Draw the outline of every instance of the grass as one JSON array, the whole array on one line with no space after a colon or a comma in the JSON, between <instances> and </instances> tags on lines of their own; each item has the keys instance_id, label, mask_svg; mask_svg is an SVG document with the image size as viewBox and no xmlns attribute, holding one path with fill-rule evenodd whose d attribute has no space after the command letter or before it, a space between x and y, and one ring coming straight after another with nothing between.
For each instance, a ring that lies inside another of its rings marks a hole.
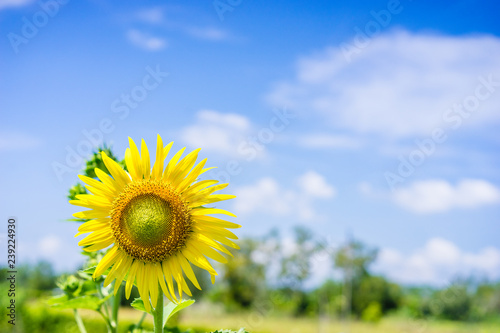
<instances>
[{"instance_id":1,"label":"grass","mask_svg":"<svg viewBox=\"0 0 500 333\"><path fill-rule=\"evenodd\" d=\"M408 319L394 318L385 318L380 322L376 324L357 322L348 323L326 318L298 318L282 317L269 313L252 312L233 314L227 314L220 308L212 304L198 303L182 312L178 323L181 329L193 328L198 332L210 332L221 328L238 330L242 326L252 333L382 333L500 333L500 323L473 323L430 321L419 321ZM29 331L35 333L78 332L71 311L54 309L47 306L40 301L29 305ZM94 333L106 332L104 323L98 314L89 310L82 310L81 314L88 331ZM125 333L129 325L138 321L142 313L131 308L121 308L119 316L120 321L119 332ZM152 317L148 316L145 322L147 328L152 330ZM0 332L4 328L0 326Z\"/></svg>"},{"instance_id":2,"label":"grass","mask_svg":"<svg viewBox=\"0 0 500 333\"><path fill-rule=\"evenodd\" d=\"M313 332L324 333L413 333L500 333L500 324L481 323L441 322L395 318L386 318L375 324L356 322L349 323L325 318L298 318L282 317L252 312L244 314L226 314L218 312L210 313L199 307L185 312L180 320L180 327L203 327L209 331L221 328L227 328L236 329L244 326L250 333L309 333Z\"/></svg>"}]
</instances>

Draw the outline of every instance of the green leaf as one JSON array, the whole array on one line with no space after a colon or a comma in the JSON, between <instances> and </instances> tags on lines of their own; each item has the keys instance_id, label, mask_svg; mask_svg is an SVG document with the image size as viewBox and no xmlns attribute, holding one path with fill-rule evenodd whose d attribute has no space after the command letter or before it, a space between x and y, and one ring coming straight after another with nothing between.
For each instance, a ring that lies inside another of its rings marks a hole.
<instances>
[{"instance_id":1,"label":"green leaf","mask_svg":"<svg viewBox=\"0 0 500 333\"><path fill-rule=\"evenodd\" d=\"M53 305L55 308L65 309L69 308L74 309L85 309L98 310L102 304L106 299L99 299L98 297L90 295L86 295L88 296L83 296L66 300L66 301Z\"/></svg>"},{"instance_id":2,"label":"green leaf","mask_svg":"<svg viewBox=\"0 0 500 333\"><path fill-rule=\"evenodd\" d=\"M49 299L48 298L47 304L52 305L53 305L65 302L69 299L68 295L64 294L61 294L63 295L54 296Z\"/></svg>"},{"instance_id":3,"label":"green leaf","mask_svg":"<svg viewBox=\"0 0 500 333\"><path fill-rule=\"evenodd\" d=\"M185 300L178 304L172 303L170 303L163 308L163 327L164 327L167 321L175 314L181 310L191 305L196 301L193 300ZM141 298L136 298L131 304L131 306L137 310L152 314L152 313L147 311L145 308L143 301Z\"/></svg>"},{"instance_id":4,"label":"green leaf","mask_svg":"<svg viewBox=\"0 0 500 333\"><path fill-rule=\"evenodd\" d=\"M165 327L166 322L176 313L186 308L196 302L194 301L196 300L184 300L180 302L182 303L177 304L173 303L170 303L164 307L163 312L163 327Z\"/></svg>"},{"instance_id":5,"label":"green leaf","mask_svg":"<svg viewBox=\"0 0 500 333\"><path fill-rule=\"evenodd\" d=\"M136 298L131 304L131 306L137 310L149 313L145 308L143 301L141 298Z\"/></svg>"},{"instance_id":6,"label":"green leaf","mask_svg":"<svg viewBox=\"0 0 500 333\"><path fill-rule=\"evenodd\" d=\"M88 273L86 273L82 270L78 270L80 271L77 271L77 275L81 278L85 280L92 280L92 275Z\"/></svg>"},{"instance_id":7,"label":"green leaf","mask_svg":"<svg viewBox=\"0 0 500 333\"><path fill-rule=\"evenodd\" d=\"M97 265L90 267L83 270L82 272L85 273L90 274L92 275L95 271L97 267ZM111 269L111 267L110 267L106 270L101 274L107 276L109 273Z\"/></svg>"},{"instance_id":8,"label":"green leaf","mask_svg":"<svg viewBox=\"0 0 500 333\"><path fill-rule=\"evenodd\" d=\"M62 221L75 222L81 222L83 223L89 221L90 219L75 218L71 218L69 219L65 219Z\"/></svg>"},{"instance_id":9,"label":"green leaf","mask_svg":"<svg viewBox=\"0 0 500 333\"><path fill-rule=\"evenodd\" d=\"M90 295L96 293L98 290L98 284L92 280L85 280L81 285L81 289L78 296L83 295Z\"/></svg>"},{"instance_id":10,"label":"green leaf","mask_svg":"<svg viewBox=\"0 0 500 333\"><path fill-rule=\"evenodd\" d=\"M93 274L97 266L94 266L87 268L82 271L84 273Z\"/></svg>"}]
</instances>

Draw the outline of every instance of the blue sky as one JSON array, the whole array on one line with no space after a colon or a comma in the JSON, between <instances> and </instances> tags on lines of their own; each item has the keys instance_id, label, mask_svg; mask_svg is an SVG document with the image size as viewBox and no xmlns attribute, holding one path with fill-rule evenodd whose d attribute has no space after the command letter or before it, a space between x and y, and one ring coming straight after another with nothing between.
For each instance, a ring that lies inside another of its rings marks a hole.
<instances>
[{"instance_id":1,"label":"blue sky","mask_svg":"<svg viewBox=\"0 0 500 333\"><path fill-rule=\"evenodd\" d=\"M350 234L382 250L375 270L403 283L446 284L458 275L474 275L500 279L500 182L498 150L500 146L500 27L496 2L359 1L342 4L329 1L194 1L144 1L140 3L109 1L56 1L4 0L0 2L0 97L1 211L4 219L15 215L19 220L20 261L28 262L43 258L53 261L58 269L71 269L79 263L77 240L73 238L77 225L63 221L79 209L66 203L67 188L76 182L89 147L103 141L111 144L118 155L123 155L129 137L155 144L157 132L176 147L203 148L202 155L220 169L209 176L230 181L229 191L239 196L225 207L237 212L241 235L261 236L274 227L281 230L288 245L291 227L304 224L326 239L333 249ZM315 263L317 277L328 274L322 261Z\"/></svg>"}]
</instances>

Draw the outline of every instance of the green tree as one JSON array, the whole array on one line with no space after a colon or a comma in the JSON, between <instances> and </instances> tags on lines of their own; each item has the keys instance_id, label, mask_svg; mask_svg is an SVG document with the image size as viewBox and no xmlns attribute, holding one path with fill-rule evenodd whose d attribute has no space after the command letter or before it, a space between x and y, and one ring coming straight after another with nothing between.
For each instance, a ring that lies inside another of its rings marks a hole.
<instances>
[{"instance_id":1,"label":"green tree","mask_svg":"<svg viewBox=\"0 0 500 333\"><path fill-rule=\"evenodd\" d=\"M311 276L311 259L316 252L318 251L319 247L318 243L314 241L313 233L309 230L307 228L298 226L294 230L294 248L291 253L285 254L282 253L280 268L279 278L283 285L292 289L297 290L301 289L304 281Z\"/></svg>"},{"instance_id":2,"label":"green tree","mask_svg":"<svg viewBox=\"0 0 500 333\"><path fill-rule=\"evenodd\" d=\"M483 282L478 285L475 292L472 296L472 304L471 315L475 320L500 319L500 283L491 283Z\"/></svg>"},{"instance_id":3,"label":"green tree","mask_svg":"<svg viewBox=\"0 0 500 333\"><path fill-rule=\"evenodd\" d=\"M353 311L358 317L362 315L362 311L369 305L365 302L359 301L358 291L361 285L362 280L369 277L368 266L376 260L378 250L373 248L369 248L361 242L353 239L351 239L343 246L338 249L333 255L333 260L335 267L339 269L343 272L344 280L344 316L346 317L350 316Z\"/></svg>"},{"instance_id":4,"label":"green tree","mask_svg":"<svg viewBox=\"0 0 500 333\"><path fill-rule=\"evenodd\" d=\"M402 299L402 293L400 287L393 283L388 282L385 278L378 276L372 276L366 275L360 279L359 283L353 291L352 300L352 311L358 315L363 315L366 310L372 305L371 314L374 310L374 306L371 304L376 304L380 307L381 314L385 314L389 311L398 308Z\"/></svg>"},{"instance_id":5,"label":"green tree","mask_svg":"<svg viewBox=\"0 0 500 333\"><path fill-rule=\"evenodd\" d=\"M369 275L368 270L369 265L373 263L377 257L378 249L373 248L369 248L361 242L356 240L350 240L347 244L341 247L334 255L334 265L343 271L345 275L349 276L352 281L360 281L363 276Z\"/></svg>"},{"instance_id":6,"label":"green tree","mask_svg":"<svg viewBox=\"0 0 500 333\"><path fill-rule=\"evenodd\" d=\"M311 271L312 259L315 255L323 247L314 239L314 235L309 229L299 226L294 228L294 246L291 252L285 254L281 250L280 270L278 278L279 278L280 284L283 288L282 292L294 305L293 313L297 316L305 314L312 311L312 303L310 295L303 290L303 283L311 276Z\"/></svg>"},{"instance_id":7,"label":"green tree","mask_svg":"<svg viewBox=\"0 0 500 333\"><path fill-rule=\"evenodd\" d=\"M468 319L471 313L472 303L472 299L465 285L453 285L443 290L437 291L429 301L427 305L432 315L438 318L453 320L464 320Z\"/></svg>"},{"instance_id":8,"label":"green tree","mask_svg":"<svg viewBox=\"0 0 500 333\"><path fill-rule=\"evenodd\" d=\"M223 283L219 285L219 288L213 291L211 298L216 301L222 301L228 309L236 308L250 308L263 293L265 287L262 282L265 281L265 269L264 265L256 262L252 259L252 255L256 250L259 244L255 239L243 239L239 242L240 250L233 251L234 257L224 266L225 270L223 276Z\"/></svg>"}]
</instances>

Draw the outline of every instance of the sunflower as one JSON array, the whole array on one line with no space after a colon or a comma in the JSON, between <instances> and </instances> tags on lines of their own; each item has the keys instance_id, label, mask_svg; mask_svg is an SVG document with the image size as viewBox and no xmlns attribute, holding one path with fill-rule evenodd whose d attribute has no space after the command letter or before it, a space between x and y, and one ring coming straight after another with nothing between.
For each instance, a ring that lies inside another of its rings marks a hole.
<instances>
[{"instance_id":1,"label":"sunflower","mask_svg":"<svg viewBox=\"0 0 500 333\"><path fill-rule=\"evenodd\" d=\"M98 168L94 170L99 180L82 175L78 175L92 194L79 195L69 203L91 209L73 214L75 217L89 220L79 227L77 235L91 233L78 243L88 252L97 251L110 247L92 274L95 279L111 267L104 281L105 287L115 280L114 293L118 291L122 281L126 279L125 292L127 299L135 282L146 309L150 310L150 296L153 307L156 307L156 301L161 291L171 302L178 303L184 294L192 295L186 281L186 276L196 288L201 289L191 265L197 266L209 272L213 283L217 274L207 257L223 263L228 261L220 252L231 255L226 246L239 249L231 239L238 239L228 228L239 228L240 225L208 215L215 214L235 215L225 210L205 207L205 205L236 197L232 195L212 193L225 188L228 184L218 184L217 180L198 180L199 176L211 168L205 168L206 158L195 165L200 149L194 150L181 159L185 147L177 152L164 168L164 162L174 142L164 146L161 138L158 134L155 163L151 169L149 152L144 140L141 141L141 154L133 140L129 138L130 148L126 148L125 161L128 173L104 152L100 153L110 175Z\"/></svg>"}]
</instances>

